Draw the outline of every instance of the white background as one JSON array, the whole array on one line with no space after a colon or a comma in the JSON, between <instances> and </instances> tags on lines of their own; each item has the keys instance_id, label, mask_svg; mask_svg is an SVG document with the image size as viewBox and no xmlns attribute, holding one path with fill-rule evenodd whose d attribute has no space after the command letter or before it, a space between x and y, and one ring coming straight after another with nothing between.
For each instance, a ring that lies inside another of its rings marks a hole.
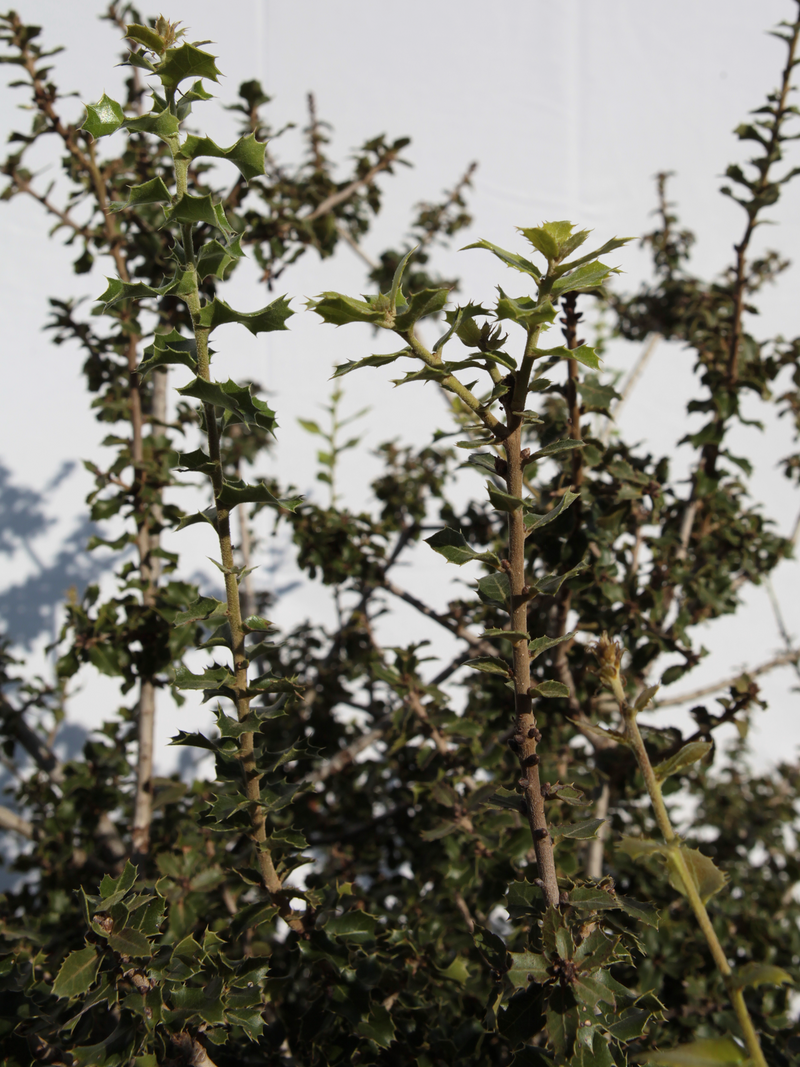
<instances>
[{"instance_id":1,"label":"white background","mask_svg":"<svg viewBox=\"0 0 800 1067\"><path fill-rule=\"evenodd\" d=\"M228 0L173 0L163 14L187 22L192 40L211 38L224 78L217 92L221 103L232 101L240 81L259 76L274 99L268 114L275 129L290 120L305 125L305 93L315 92L320 116L336 124L331 154L341 160L368 137L411 135L414 168L382 180L386 205L364 247L372 256L402 239L416 201L437 198L474 159L480 163L468 201L476 222L457 244L483 237L506 247L521 248L513 227L563 217L594 229L599 244L614 234L638 236L653 226L655 172L676 171L671 187L683 223L699 235L692 268L706 278L725 268L743 226L743 212L717 192L724 166L747 155L730 132L778 81L785 47L764 31L796 11L790 0L674 0L669 5L631 0L497 0L408 0L402 5L354 0ZM0 207L0 295L3 317L3 420L0 426L0 458L17 486L39 491L52 524L43 534L14 540L14 551L0 555L0 585L13 589L39 573L59 582L58 554L84 513L82 500L91 483L79 464L84 457L99 460L104 432L90 416L77 351L51 345L41 331L49 296L96 296L104 286L101 273L75 278L69 268L77 252L48 239L39 205L21 196ZM364 286L361 262L344 246L333 263L320 264L309 255L282 280L297 310L288 332L254 340L241 327L227 326L216 335L221 374L256 379L267 388L281 423L274 467L302 491L325 498L314 478L316 443L296 427L297 417L318 418L333 364L389 348L367 330L335 331L303 311L303 299L326 287L357 292ZM61 104L71 118L81 114L80 102L118 93L124 73L114 66L120 47L116 30L96 18L100 3L20 2L21 17L44 24L46 44L68 46L57 59L56 82L79 96ZM621 431L686 468L675 442L694 424L685 415L692 355L664 343L622 417ZM364 432L369 449L390 437L421 445L446 417L432 386L391 391L391 368L345 378L346 410L371 405ZM769 658L783 648L765 592L758 588L745 592L746 609L698 635L712 654L674 690L689 689ZM764 433L741 431L733 451L754 452L759 460L751 488L784 533L792 529L800 497L781 477L775 464L792 448L789 427L773 418ZM800 736L795 675L783 668L762 680L771 709L755 720L754 743L760 763L795 755ZM520 280L485 253L440 252L435 264L442 273L461 276L463 297L490 303L497 282L521 293ZM761 298L760 336L800 333L796 267ZM446 605L455 572L425 548L399 578L405 586ZM760 231L755 248L776 247L791 259L800 238L800 185L770 212L781 228ZM273 618L288 626L311 614L330 619L328 601L304 581L281 599ZM117 705L113 684L94 682L72 699L72 714L85 725L99 724ZM791 632L800 631L798 564L786 561L774 579ZM377 464L344 459L345 501L357 509ZM618 285L631 290L648 274L647 255L635 243L612 257L625 272ZM251 311L269 299L250 270L225 295L236 307ZM197 111L198 125L222 144L233 140L231 118L214 103ZM0 92L1 133L27 128L28 116L14 109L26 91ZM431 634L409 610L382 634L387 643ZM191 707L178 712L165 700L158 728L163 741L197 715ZM273 573L274 555L262 558L257 583L286 587L299 577L290 570ZM182 535L181 550L201 559L214 548L196 527ZM609 368L629 369L639 351L620 343L608 355ZM33 158L55 178L59 149L52 142ZM290 133L276 145L276 154L296 159L298 140ZM65 460L77 463L69 476L47 489ZM664 710L657 721L688 721ZM34 644L34 662L41 662L42 635Z\"/></svg>"}]
</instances>

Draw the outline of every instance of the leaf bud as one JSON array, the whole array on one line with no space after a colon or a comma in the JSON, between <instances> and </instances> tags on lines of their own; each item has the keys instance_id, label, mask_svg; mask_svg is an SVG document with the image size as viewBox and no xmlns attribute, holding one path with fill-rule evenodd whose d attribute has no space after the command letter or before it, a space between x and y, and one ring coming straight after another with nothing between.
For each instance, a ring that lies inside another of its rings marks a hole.
<instances>
[{"instance_id":1,"label":"leaf bud","mask_svg":"<svg viewBox=\"0 0 800 1067\"><path fill-rule=\"evenodd\" d=\"M522 766L526 768L533 766L537 766L540 762L540 757L536 752L524 758L522 762Z\"/></svg>"}]
</instances>

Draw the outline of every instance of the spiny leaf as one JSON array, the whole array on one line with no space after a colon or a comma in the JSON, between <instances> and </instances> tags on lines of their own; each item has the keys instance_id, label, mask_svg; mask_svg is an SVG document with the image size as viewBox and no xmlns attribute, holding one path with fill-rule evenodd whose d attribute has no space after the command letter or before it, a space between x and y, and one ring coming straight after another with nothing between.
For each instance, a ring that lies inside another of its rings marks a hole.
<instances>
[{"instance_id":1,"label":"spiny leaf","mask_svg":"<svg viewBox=\"0 0 800 1067\"><path fill-rule=\"evenodd\" d=\"M375 367L384 366L390 364L400 357L413 355L411 349L407 348L394 353L382 355L383 354L372 355L356 361L349 361L344 364L336 366L332 378L337 378L363 367Z\"/></svg>"},{"instance_id":2,"label":"spiny leaf","mask_svg":"<svg viewBox=\"0 0 800 1067\"><path fill-rule=\"evenodd\" d=\"M741 987L748 986L757 987L763 985L770 985L779 986L785 984L793 984L793 978L787 971L780 967L770 964L755 962L748 962L735 973L735 984Z\"/></svg>"},{"instance_id":3,"label":"spiny leaf","mask_svg":"<svg viewBox=\"0 0 800 1067\"><path fill-rule=\"evenodd\" d=\"M459 565L477 560L499 567L500 561L494 553L486 552L476 552L470 548L462 533L450 528L446 528L425 539L432 548L449 562Z\"/></svg>"},{"instance_id":4,"label":"spiny leaf","mask_svg":"<svg viewBox=\"0 0 800 1067\"><path fill-rule=\"evenodd\" d=\"M556 574L550 575L537 580L534 584L534 588L541 594L551 596L555 595L559 590L564 582L575 576L586 568L586 562L582 562L560 575Z\"/></svg>"},{"instance_id":5,"label":"spiny leaf","mask_svg":"<svg viewBox=\"0 0 800 1067\"><path fill-rule=\"evenodd\" d=\"M508 575L504 572L495 572L479 580L477 584L478 595L483 603L499 605L500 607L507 608L507 603L510 596L510 585Z\"/></svg>"},{"instance_id":6,"label":"spiny leaf","mask_svg":"<svg viewBox=\"0 0 800 1067\"><path fill-rule=\"evenodd\" d=\"M664 856L667 850L667 846L649 839L637 837L624 836L617 844L617 849L623 852L635 860L638 860L652 856Z\"/></svg>"},{"instance_id":7,"label":"spiny leaf","mask_svg":"<svg viewBox=\"0 0 800 1067\"><path fill-rule=\"evenodd\" d=\"M177 137L180 131L180 124L178 118L167 109L159 111L154 109L150 112L140 117L127 119L125 123L126 129L136 132L143 132L150 133L164 140Z\"/></svg>"},{"instance_id":8,"label":"spiny leaf","mask_svg":"<svg viewBox=\"0 0 800 1067\"><path fill-rule=\"evenodd\" d=\"M153 954L152 949L146 937L137 929L129 927L123 927L122 929L114 930L107 935L109 946L121 955L136 957L148 957Z\"/></svg>"},{"instance_id":9,"label":"spiny leaf","mask_svg":"<svg viewBox=\"0 0 800 1067\"><path fill-rule=\"evenodd\" d=\"M158 176L145 183L129 187L129 193L127 201L112 201L110 205L111 211L121 211L132 206L154 203L171 203L172 195L161 177Z\"/></svg>"},{"instance_id":10,"label":"spiny leaf","mask_svg":"<svg viewBox=\"0 0 800 1067\"><path fill-rule=\"evenodd\" d=\"M549 964L547 958L542 954L526 951L510 953L511 965L507 973L509 979L516 988L526 988L531 981L542 985L551 979L547 972Z\"/></svg>"},{"instance_id":11,"label":"spiny leaf","mask_svg":"<svg viewBox=\"0 0 800 1067\"><path fill-rule=\"evenodd\" d=\"M225 667L221 666L206 669L201 675L194 675L189 669L182 664L176 664L173 670L173 683L176 688L183 690L207 690L216 689L222 686L235 685L235 678Z\"/></svg>"},{"instance_id":12,"label":"spiny leaf","mask_svg":"<svg viewBox=\"0 0 800 1067\"><path fill-rule=\"evenodd\" d=\"M61 998L69 998L77 996L88 991L95 979L99 963L99 957L94 947L89 947L71 952L64 961L53 984L52 991L55 996Z\"/></svg>"},{"instance_id":13,"label":"spiny leaf","mask_svg":"<svg viewBox=\"0 0 800 1067\"><path fill-rule=\"evenodd\" d=\"M552 290L553 294L561 294L575 291L579 292L595 289L602 285L610 275L621 273L617 268L610 268L598 261L585 263L573 271L563 275L553 284Z\"/></svg>"},{"instance_id":14,"label":"spiny leaf","mask_svg":"<svg viewBox=\"0 0 800 1067\"><path fill-rule=\"evenodd\" d=\"M488 241L482 239L474 243L466 246L461 250L484 249L490 251L508 266L537 279L541 278L542 272L535 264L516 253L507 251Z\"/></svg>"},{"instance_id":15,"label":"spiny leaf","mask_svg":"<svg viewBox=\"0 0 800 1067\"><path fill-rule=\"evenodd\" d=\"M229 149L222 148L209 138L189 135L180 147L179 157L183 159L195 159L202 156L225 159L233 163L239 170L246 181L254 177L264 174L265 143L256 141L255 134L251 134L238 140Z\"/></svg>"},{"instance_id":16,"label":"spiny leaf","mask_svg":"<svg viewBox=\"0 0 800 1067\"><path fill-rule=\"evenodd\" d=\"M654 772L657 779L662 781L671 775L678 773L705 757L711 750L713 746L710 742L697 741L686 744L673 756L661 762L654 767Z\"/></svg>"},{"instance_id":17,"label":"spiny leaf","mask_svg":"<svg viewBox=\"0 0 800 1067\"><path fill-rule=\"evenodd\" d=\"M507 663L498 657L482 656L465 661L464 665L472 669L487 673L500 675L504 677L510 677L512 673L511 669Z\"/></svg>"},{"instance_id":18,"label":"spiny leaf","mask_svg":"<svg viewBox=\"0 0 800 1067\"><path fill-rule=\"evenodd\" d=\"M585 447L585 442L569 439L564 439L552 442L543 448L532 453L526 461L526 465L538 459L562 453L563 452Z\"/></svg>"},{"instance_id":19,"label":"spiny leaf","mask_svg":"<svg viewBox=\"0 0 800 1067\"><path fill-rule=\"evenodd\" d=\"M394 328L399 334L410 330L420 319L436 314L442 310L448 301L450 293L449 289L439 289L437 290L424 290L413 293L410 298L407 305L398 306L394 323Z\"/></svg>"},{"instance_id":20,"label":"spiny leaf","mask_svg":"<svg viewBox=\"0 0 800 1067\"><path fill-rule=\"evenodd\" d=\"M338 326L355 322L367 322L390 329L393 324L393 317L388 317L389 306L376 305L355 299L336 292L326 291L316 298L307 301L306 307L320 316L324 322ZM358 360L359 365L378 365L376 364L366 364Z\"/></svg>"},{"instance_id":21,"label":"spiny leaf","mask_svg":"<svg viewBox=\"0 0 800 1067\"><path fill-rule=\"evenodd\" d=\"M705 903L725 886L728 879L726 874L717 868L713 861L698 850L692 849L685 846L680 846L680 853L685 861L702 901ZM670 884L682 894L686 895L683 877L672 858L668 856L668 863L670 871Z\"/></svg>"},{"instance_id":22,"label":"spiny leaf","mask_svg":"<svg viewBox=\"0 0 800 1067\"><path fill-rule=\"evenodd\" d=\"M537 349L533 352L536 358L553 358L574 360L583 365L595 370L599 369L600 361L594 349L589 346L583 345L571 350L563 346L548 349Z\"/></svg>"},{"instance_id":23,"label":"spiny leaf","mask_svg":"<svg viewBox=\"0 0 800 1067\"><path fill-rule=\"evenodd\" d=\"M211 194L203 196L195 196L185 193L172 207L167 213L168 219L181 224L204 224L220 230L227 235L231 235L233 231L225 216L224 210L220 204L215 202Z\"/></svg>"},{"instance_id":24,"label":"spiny leaf","mask_svg":"<svg viewBox=\"0 0 800 1067\"><path fill-rule=\"evenodd\" d=\"M169 88L178 86L180 82L189 77L206 78L216 82L220 73L215 64L215 57L188 43L184 43L180 47L168 49L164 59L157 68L158 75L163 85Z\"/></svg>"},{"instance_id":25,"label":"spiny leaf","mask_svg":"<svg viewBox=\"0 0 800 1067\"><path fill-rule=\"evenodd\" d=\"M196 343L194 339L185 338L174 328L167 334L155 334L153 343L144 350L144 358L140 364L138 370L141 375L145 375L158 366L179 364L187 366L192 370L196 370Z\"/></svg>"},{"instance_id":26,"label":"spiny leaf","mask_svg":"<svg viewBox=\"0 0 800 1067\"><path fill-rule=\"evenodd\" d=\"M567 489L557 504L549 511L543 514L530 513L526 514L523 521L527 531L530 533L554 521L562 515L580 495Z\"/></svg>"},{"instance_id":27,"label":"spiny leaf","mask_svg":"<svg viewBox=\"0 0 800 1067\"><path fill-rule=\"evenodd\" d=\"M521 640L529 640L530 636L527 632L508 630L496 628L492 628L483 632L480 636L483 638L502 638L514 642Z\"/></svg>"},{"instance_id":28,"label":"spiny leaf","mask_svg":"<svg viewBox=\"0 0 800 1067\"><path fill-rule=\"evenodd\" d=\"M286 329L285 322L294 313L285 297L280 297L259 311L249 313L236 311L223 301L217 298L203 306L197 319L198 325L213 331L217 326L229 323L238 323L244 326L254 335L262 333Z\"/></svg>"},{"instance_id":29,"label":"spiny leaf","mask_svg":"<svg viewBox=\"0 0 800 1067\"><path fill-rule=\"evenodd\" d=\"M578 840L589 840L596 837L598 829L606 820L593 818L591 819L583 820L577 823L551 826L551 832L554 837L560 837Z\"/></svg>"},{"instance_id":30,"label":"spiny leaf","mask_svg":"<svg viewBox=\"0 0 800 1067\"><path fill-rule=\"evenodd\" d=\"M523 500L507 493L499 489L491 482L487 482L486 486L489 498L492 505L495 509L505 512L512 512L517 510L523 506Z\"/></svg>"},{"instance_id":31,"label":"spiny leaf","mask_svg":"<svg viewBox=\"0 0 800 1067\"><path fill-rule=\"evenodd\" d=\"M277 498L269 491L264 483L248 484L241 480L235 481L231 479L224 482L222 489L217 498L219 504L226 507L233 507L243 503L263 503L276 508L280 508L294 512L302 501L303 497L283 498Z\"/></svg>"},{"instance_id":32,"label":"spiny leaf","mask_svg":"<svg viewBox=\"0 0 800 1067\"><path fill-rule=\"evenodd\" d=\"M164 50L164 40L155 30L150 27L138 24L127 24L126 29L125 38L145 46L145 48L158 55Z\"/></svg>"},{"instance_id":33,"label":"spiny leaf","mask_svg":"<svg viewBox=\"0 0 800 1067\"><path fill-rule=\"evenodd\" d=\"M531 687L538 696L546 698L568 698L570 694L569 688L563 683L553 680L546 680Z\"/></svg>"},{"instance_id":34,"label":"spiny leaf","mask_svg":"<svg viewBox=\"0 0 800 1067\"><path fill-rule=\"evenodd\" d=\"M112 134L121 127L125 119L124 112L120 104L109 97L104 93L100 100L95 104L84 105L86 109L86 115L79 128L84 130L95 139Z\"/></svg>"},{"instance_id":35,"label":"spiny leaf","mask_svg":"<svg viewBox=\"0 0 800 1067\"><path fill-rule=\"evenodd\" d=\"M244 256L240 242L240 235L236 235L227 245L215 240L206 242L202 247L197 257L196 268L198 279L202 281L209 277L215 277L224 280L231 265Z\"/></svg>"},{"instance_id":36,"label":"spiny leaf","mask_svg":"<svg viewBox=\"0 0 800 1067\"><path fill-rule=\"evenodd\" d=\"M528 647L531 654L531 660L535 659L545 651L565 641L572 639L578 631L573 631L558 637L552 638L544 636L530 640Z\"/></svg>"},{"instance_id":37,"label":"spiny leaf","mask_svg":"<svg viewBox=\"0 0 800 1067\"><path fill-rule=\"evenodd\" d=\"M537 325L554 322L556 315L556 310L549 298L544 298L541 302L531 297L510 298L501 288L497 287L501 297L497 300L496 313L497 320L511 320L527 330Z\"/></svg>"},{"instance_id":38,"label":"spiny leaf","mask_svg":"<svg viewBox=\"0 0 800 1067\"><path fill-rule=\"evenodd\" d=\"M240 422L250 425L257 425L271 432L276 424L275 414L268 404L252 395L249 388L239 385L230 379L226 382L210 382L197 376L193 381L178 390L181 395L195 398L206 404L221 408L230 413L232 422Z\"/></svg>"},{"instance_id":39,"label":"spiny leaf","mask_svg":"<svg viewBox=\"0 0 800 1067\"><path fill-rule=\"evenodd\" d=\"M639 1057L639 1062L653 1065L653 1067L736 1067L746 1062L747 1052L729 1037L701 1039L684 1044L670 1050L649 1052Z\"/></svg>"}]
</instances>

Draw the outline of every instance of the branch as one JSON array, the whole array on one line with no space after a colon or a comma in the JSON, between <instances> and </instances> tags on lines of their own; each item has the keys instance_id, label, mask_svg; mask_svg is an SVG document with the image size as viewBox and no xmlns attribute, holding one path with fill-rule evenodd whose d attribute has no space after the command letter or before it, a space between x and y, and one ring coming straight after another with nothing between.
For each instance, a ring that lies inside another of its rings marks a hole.
<instances>
[{"instance_id":1,"label":"branch","mask_svg":"<svg viewBox=\"0 0 800 1067\"><path fill-rule=\"evenodd\" d=\"M657 345L664 337L658 333L651 333L648 338L626 380L619 399L610 411L611 418L606 424L601 435L601 441L607 445L610 437L612 421L617 421L636 384L641 376Z\"/></svg>"},{"instance_id":2,"label":"branch","mask_svg":"<svg viewBox=\"0 0 800 1067\"><path fill-rule=\"evenodd\" d=\"M341 204L345 202L362 186L369 185L380 172L385 169L397 158L398 152L391 150L380 160L362 177L355 180L320 203L311 213L300 218L301 222L311 222L325 215Z\"/></svg>"},{"instance_id":3,"label":"branch","mask_svg":"<svg viewBox=\"0 0 800 1067\"><path fill-rule=\"evenodd\" d=\"M789 664L797 664L800 659L800 650L793 650L786 653L779 655L755 668L745 669L730 677L670 699L653 701L652 708L658 708L675 706L700 699L730 687L740 678L744 675L755 677L767 673L775 668Z\"/></svg>"},{"instance_id":4,"label":"branch","mask_svg":"<svg viewBox=\"0 0 800 1067\"><path fill-rule=\"evenodd\" d=\"M4 806L0 806L0 830L5 830L14 832L28 839L34 839L35 834L32 823L22 817L10 809Z\"/></svg>"}]
</instances>

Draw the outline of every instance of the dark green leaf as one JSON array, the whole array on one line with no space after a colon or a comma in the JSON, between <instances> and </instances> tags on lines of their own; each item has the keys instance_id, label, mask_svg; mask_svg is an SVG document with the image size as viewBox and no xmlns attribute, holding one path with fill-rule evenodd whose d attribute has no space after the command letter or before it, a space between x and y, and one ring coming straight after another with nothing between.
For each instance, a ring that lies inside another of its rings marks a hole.
<instances>
[{"instance_id":1,"label":"dark green leaf","mask_svg":"<svg viewBox=\"0 0 800 1067\"><path fill-rule=\"evenodd\" d=\"M563 452L585 447L585 442L568 439L564 439L552 442L543 448L531 454L526 463L531 463L538 459L562 453Z\"/></svg>"},{"instance_id":2,"label":"dark green leaf","mask_svg":"<svg viewBox=\"0 0 800 1067\"><path fill-rule=\"evenodd\" d=\"M372 1041L381 1048L388 1048L394 1040L395 1030L394 1024L388 1011L383 1005L372 1003L369 1016L359 1022L356 1028L356 1033Z\"/></svg>"},{"instance_id":3,"label":"dark green leaf","mask_svg":"<svg viewBox=\"0 0 800 1067\"><path fill-rule=\"evenodd\" d=\"M231 235L233 231L226 219L224 211L220 204L215 202L210 194L203 196L195 196L185 193L166 214L169 219L180 224L204 224L220 230L227 235Z\"/></svg>"},{"instance_id":4,"label":"dark green leaf","mask_svg":"<svg viewBox=\"0 0 800 1067\"><path fill-rule=\"evenodd\" d=\"M569 688L563 683L553 680L546 680L532 686L538 696L546 698L568 698L570 694Z\"/></svg>"},{"instance_id":5,"label":"dark green leaf","mask_svg":"<svg viewBox=\"0 0 800 1067\"><path fill-rule=\"evenodd\" d=\"M524 952L510 953L511 961L511 966L507 973L510 980L516 988L527 988L530 981L543 984L550 980L550 976L547 974L548 960L541 954L526 951Z\"/></svg>"},{"instance_id":6,"label":"dark green leaf","mask_svg":"<svg viewBox=\"0 0 800 1067\"><path fill-rule=\"evenodd\" d=\"M551 832L554 837L558 836L578 840L589 840L596 837L598 829L606 820L593 818L576 823L557 826L551 826Z\"/></svg>"},{"instance_id":7,"label":"dark green leaf","mask_svg":"<svg viewBox=\"0 0 800 1067\"><path fill-rule=\"evenodd\" d=\"M404 349L398 352L382 355L373 355L357 361L349 361L344 364L336 366L333 378L340 377L362 367L377 367L390 364L402 356L410 356L414 353L409 349Z\"/></svg>"},{"instance_id":8,"label":"dark green leaf","mask_svg":"<svg viewBox=\"0 0 800 1067\"><path fill-rule=\"evenodd\" d=\"M179 119L167 109L158 111L154 108L151 112L136 118L130 118L125 121L126 129L133 131L150 133L164 140L177 137L180 131Z\"/></svg>"},{"instance_id":9,"label":"dark green leaf","mask_svg":"<svg viewBox=\"0 0 800 1067\"><path fill-rule=\"evenodd\" d=\"M542 515L531 513L526 514L524 518L524 525L529 533L542 527L554 521L569 508L574 501L579 498L579 494L566 489L563 495L555 507Z\"/></svg>"},{"instance_id":10,"label":"dark green leaf","mask_svg":"<svg viewBox=\"0 0 800 1067\"><path fill-rule=\"evenodd\" d=\"M464 666L486 673L496 674L505 677L510 677L512 673L511 668L500 658L488 656L482 656L465 661Z\"/></svg>"},{"instance_id":11,"label":"dark green leaf","mask_svg":"<svg viewBox=\"0 0 800 1067\"><path fill-rule=\"evenodd\" d=\"M127 201L112 201L110 205L111 211L121 211L129 207L153 203L171 203L172 198L169 190L161 177L159 176L143 184L129 187Z\"/></svg>"},{"instance_id":12,"label":"dark green leaf","mask_svg":"<svg viewBox=\"0 0 800 1067\"><path fill-rule=\"evenodd\" d=\"M269 491L264 483L248 484L243 481L226 480L217 498L218 502L221 506L231 508L244 503L260 503L294 512L303 501L302 497L284 498L277 498Z\"/></svg>"},{"instance_id":13,"label":"dark green leaf","mask_svg":"<svg viewBox=\"0 0 800 1067\"><path fill-rule=\"evenodd\" d=\"M176 688L183 690L212 690L224 686L230 686L235 684L235 677L223 666L206 669L201 675L195 675L182 664L175 664L173 683Z\"/></svg>"},{"instance_id":14,"label":"dark green leaf","mask_svg":"<svg viewBox=\"0 0 800 1067\"><path fill-rule=\"evenodd\" d=\"M88 991L95 979L99 963L99 958L96 951L92 946L70 953L63 962L53 984L52 991L55 996L61 998L69 998L77 996Z\"/></svg>"},{"instance_id":15,"label":"dark green leaf","mask_svg":"<svg viewBox=\"0 0 800 1067\"><path fill-rule=\"evenodd\" d=\"M180 364L187 366L192 370L196 370L196 343L194 339L185 338L174 328L167 334L155 334L153 343L144 350L145 359L139 365L139 373L144 375L156 367L165 365Z\"/></svg>"},{"instance_id":16,"label":"dark green leaf","mask_svg":"<svg viewBox=\"0 0 800 1067\"><path fill-rule=\"evenodd\" d=\"M641 1063L651 1064L655 1067L736 1067L747 1060L746 1050L738 1045L729 1037L699 1039L676 1047L672 1049L650 1052L638 1057Z\"/></svg>"},{"instance_id":17,"label":"dark green leaf","mask_svg":"<svg viewBox=\"0 0 800 1067\"><path fill-rule=\"evenodd\" d=\"M108 934L107 939L111 948L122 955L134 957L148 957L152 955L152 949L146 937L140 930L129 927L124 927Z\"/></svg>"},{"instance_id":18,"label":"dark green leaf","mask_svg":"<svg viewBox=\"0 0 800 1067\"><path fill-rule=\"evenodd\" d=\"M181 395L195 398L206 404L221 408L231 413L233 422L240 422L250 425L256 425L271 431L276 424L275 413L266 402L259 399L253 395L248 387L240 386L232 380L225 382L210 382L198 377L187 385L177 390Z\"/></svg>"},{"instance_id":19,"label":"dark green leaf","mask_svg":"<svg viewBox=\"0 0 800 1067\"><path fill-rule=\"evenodd\" d=\"M510 593L510 585L508 575L504 572L495 572L479 580L477 584L478 596L484 604L494 604L506 608Z\"/></svg>"},{"instance_id":20,"label":"dark green leaf","mask_svg":"<svg viewBox=\"0 0 800 1067\"><path fill-rule=\"evenodd\" d=\"M553 294L561 294L575 291L579 292L595 289L602 285L610 275L621 273L615 268L610 268L598 261L583 264L574 270L561 276L553 285L552 290Z\"/></svg>"},{"instance_id":21,"label":"dark green leaf","mask_svg":"<svg viewBox=\"0 0 800 1067\"><path fill-rule=\"evenodd\" d=\"M584 344L574 349L569 349L563 346L547 349L536 349L533 354L537 358L553 358L574 360L583 365L595 370L599 369L600 361L594 349Z\"/></svg>"},{"instance_id":22,"label":"dark green leaf","mask_svg":"<svg viewBox=\"0 0 800 1067\"><path fill-rule=\"evenodd\" d=\"M458 531L449 528L445 528L425 540L431 547L449 562L459 565L477 560L488 563L494 566L499 566L499 559L495 554L488 552L476 552L471 549L463 535Z\"/></svg>"},{"instance_id":23,"label":"dark green leaf","mask_svg":"<svg viewBox=\"0 0 800 1067\"><path fill-rule=\"evenodd\" d=\"M486 486L490 501L495 509L505 512L513 512L524 506L522 500L499 489L492 482L487 482Z\"/></svg>"},{"instance_id":24,"label":"dark green leaf","mask_svg":"<svg viewBox=\"0 0 800 1067\"><path fill-rule=\"evenodd\" d=\"M537 580L534 584L534 588L541 594L551 596L555 595L560 589L562 584L582 571L586 566L586 562L582 562L561 575L553 574Z\"/></svg>"},{"instance_id":25,"label":"dark green leaf","mask_svg":"<svg viewBox=\"0 0 800 1067\"><path fill-rule=\"evenodd\" d=\"M534 660L545 651L565 641L570 640L574 637L577 631L573 631L558 637L552 638L545 636L540 637L529 641L528 647L531 654L531 660Z\"/></svg>"}]
</instances>

